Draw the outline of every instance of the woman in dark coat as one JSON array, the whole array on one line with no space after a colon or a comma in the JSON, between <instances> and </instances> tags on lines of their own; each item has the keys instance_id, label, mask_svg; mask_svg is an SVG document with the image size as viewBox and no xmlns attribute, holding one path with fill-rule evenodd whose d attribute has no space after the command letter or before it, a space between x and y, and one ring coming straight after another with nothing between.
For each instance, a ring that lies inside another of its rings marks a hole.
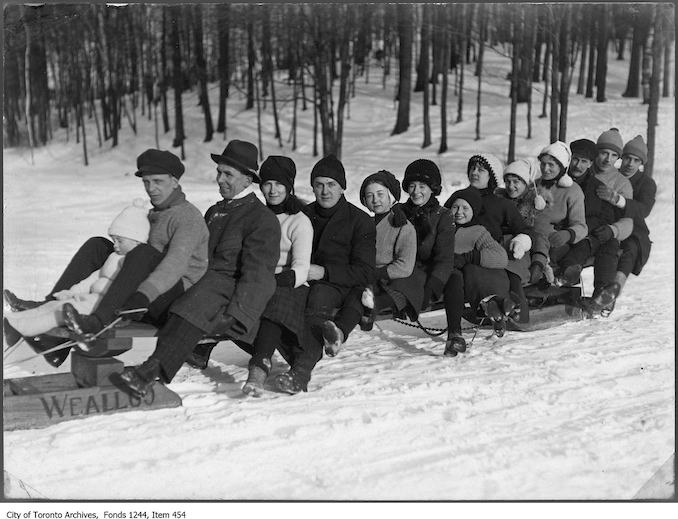
<instances>
[{"instance_id":1,"label":"woman in dark coat","mask_svg":"<svg viewBox=\"0 0 678 519\"><path fill-rule=\"evenodd\" d=\"M409 194L409 199L399 206L414 226L417 237L417 254L413 274L408 278L393 280L390 286L405 295L409 303L405 311L411 320L416 320L420 312L428 307L432 301L440 300L443 290L454 268L454 241L455 225L451 214L448 209L442 207L436 197L441 193L441 174L435 163L426 159L418 159L407 166L402 184L403 189Z\"/></svg>"},{"instance_id":2,"label":"woman in dark coat","mask_svg":"<svg viewBox=\"0 0 678 519\"><path fill-rule=\"evenodd\" d=\"M249 376L242 389L243 393L261 397L264 383L271 369L271 358L276 348L283 344L298 345L303 335L304 325L304 314L309 288L307 283L313 240L313 228L309 219L302 211L303 205L294 194L294 182L296 175L296 167L292 159L282 156L269 156L260 167L260 188L266 200L266 205L277 217L281 227L280 250L280 257L275 269L276 287L275 291L262 315L258 333L253 343L253 355L249 363ZM287 355L287 351L281 350L281 354Z\"/></svg>"}]
</instances>

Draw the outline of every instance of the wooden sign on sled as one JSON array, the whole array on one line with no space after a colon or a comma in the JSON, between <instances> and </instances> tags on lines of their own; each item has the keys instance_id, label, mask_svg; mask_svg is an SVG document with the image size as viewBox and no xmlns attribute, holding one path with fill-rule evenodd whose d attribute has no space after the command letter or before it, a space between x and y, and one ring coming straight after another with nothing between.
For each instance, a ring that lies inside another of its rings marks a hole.
<instances>
[{"instance_id":1,"label":"wooden sign on sled","mask_svg":"<svg viewBox=\"0 0 678 519\"><path fill-rule=\"evenodd\" d=\"M141 399L131 396L111 384L109 378L112 373L121 372L124 368L123 362L110 356L92 357L74 348L71 354L71 372L3 380L3 430L11 430L46 427L50 425L69 420L129 411L177 407L182 405L180 397L162 384L156 383L145 397ZM116 355L131 348L131 341L113 341L117 346L109 352Z\"/></svg>"}]
</instances>

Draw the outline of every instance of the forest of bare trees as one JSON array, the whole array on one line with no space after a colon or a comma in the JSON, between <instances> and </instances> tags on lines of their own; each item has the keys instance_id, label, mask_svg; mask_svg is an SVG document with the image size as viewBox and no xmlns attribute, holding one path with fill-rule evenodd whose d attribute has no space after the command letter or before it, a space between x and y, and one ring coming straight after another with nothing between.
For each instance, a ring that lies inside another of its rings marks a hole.
<instances>
[{"instance_id":1,"label":"forest of bare trees","mask_svg":"<svg viewBox=\"0 0 678 519\"><path fill-rule=\"evenodd\" d=\"M423 103L423 148L432 145L429 115L433 105L441 112L439 152L447 151L447 125L462 121L464 103L475 105L477 140L482 134L482 90L483 58L490 47L511 57L511 71L505 79L507 102L512 106L507 160L514 160L517 105L527 103L527 138L531 137L532 115L550 118L550 140L567 140L568 101L571 94L605 102L609 93L606 80L608 52L628 62L628 79L623 94L648 105L648 144L652 158L659 97L673 96L674 10L673 3L431 4L219 4L13 4L4 9L4 146L42 146L51 140L54 126L67 129L82 146L85 164L88 146L116 146L123 124L136 134L138 116L155 121L156 135L172 132L173 144L184 159L183 93L195 91L204 117L205 134L191 137L210 141L216 133L228 132L227 105L231 92L243 92L246 108L260 121L263 106L272 111L275 126L258 132L272 132L282 147L278 108L282 102L293 105L290 139L295 150L297 110L314 109L314 155L334 153L341 157L344 124L358 77L369 82L370 64L380 64L372 78L387 88L387 79L393 79L397 107L392 135L409 131L410 100L421 92ZM288 100L276 96L283 82L292 94ZM541 83L542 100L533 98L531 85ZM85 120L95 123L96 135L86 135Z\"/></svg>"}]
</instances>

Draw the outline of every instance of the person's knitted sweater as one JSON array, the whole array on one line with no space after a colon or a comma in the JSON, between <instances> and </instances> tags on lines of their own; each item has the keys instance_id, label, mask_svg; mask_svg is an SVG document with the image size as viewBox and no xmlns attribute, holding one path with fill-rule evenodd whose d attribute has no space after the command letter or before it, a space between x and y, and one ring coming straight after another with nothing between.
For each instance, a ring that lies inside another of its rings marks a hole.
<instances>
[{"instance_id":1,"label":"person's knitted sweater","mask_svg":"<svg viewBox=\"0 0 678 519\"><path fill-rule=\"evenodd\" d=\"M415 228L409 221L399 228L393 224L393 213L389 212L376 224L376 259L377 277L383 277L384 273L390 280L408 277L412 273L416 262L417 246L417 238Z\"/></svg>"},{"instance_id":2,"label":"person's knitted sweater","mask_svg":"<svg viewBox=\"0 0 678 519\"><path fill-rule=\"evenodd\" d=\"M618 169L613 166L603 169L598 168L595 164L592 167L595 178L614 191L618 193L626 199L633 199L633 189L629 180L620 173ZM633 230L633 218L621 217L611 225L613 232L613 236L621 242L630 236Z\"/></svg>"},{"instance_id":3,"label":"person's knitted sweater","mask_svg":"<svg viewBox=\"0 0 678 519\"><path fill-rule=\"evenodd\" d=\"M298 287L306 283L311 262L311 254L314 230L310 220L302 211L295 214L283 213L276 214L281 227L280 256L275 269L275 275L280 274L284 271L294 271L294 288Z\"/></svg>"},{"instance_id":4,"label":"person's knitted sweater","mask_svg":"<svg viewBox=\"0 0 678 519\"><path fill-rule=\"evenodd\" d=\"M148 243L165 255L157 267L138 287L138 291L142 293L152 302L160 295L166 292L181 280L185 290L193 285L205 274L208 265L207 250L209 233L204 218L198 209L187 201L180 187L178 186L165 202L149 211L150 231Z\"/></svg>"}]
</instances>

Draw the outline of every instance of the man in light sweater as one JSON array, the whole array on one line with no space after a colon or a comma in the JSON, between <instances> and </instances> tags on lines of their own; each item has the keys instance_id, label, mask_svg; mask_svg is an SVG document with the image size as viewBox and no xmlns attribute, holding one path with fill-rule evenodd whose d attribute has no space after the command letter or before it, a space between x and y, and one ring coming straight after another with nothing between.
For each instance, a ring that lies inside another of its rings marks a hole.
<instances>
[{"instance_id":1,"label":"man in light sweater","mask_svg":"<svg viewBox=\"0 0 678 519\"><path fill-rule=\"evenodd\" d=\"M186 199L178 182L185 169L179 158L171 152L154 149L149 149L138 156L136 176L141 178L146 192L153 207L149 212L150 230L148 244L142 244L129 253L120 271L106 293L90 315L77 315L77 325L73 331L81 334L96 333L112 321L119 310L148 309L131 316L158 325L165 321L170 304L201 278L207 269L207 252L208 232L206 224L200 211ZM55 293L68 288L81 281L100 268L114 249L113 243L105 237L94 237L87 240L77 252L45 300L55 300ZM13 309L22 310L38 306L46 302L24 301L5 290L5 298ZM43 351L54 345L45 341Z\"/></svg>"}]
</instances>

